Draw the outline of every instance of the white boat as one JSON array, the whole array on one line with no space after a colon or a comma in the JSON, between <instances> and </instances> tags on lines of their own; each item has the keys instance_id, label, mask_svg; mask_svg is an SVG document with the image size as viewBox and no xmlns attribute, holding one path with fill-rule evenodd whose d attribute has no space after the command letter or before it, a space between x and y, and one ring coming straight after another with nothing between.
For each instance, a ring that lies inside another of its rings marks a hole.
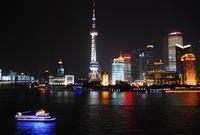
<instances>
[{"instance_id":1,"label":"white boat","mask_svg":"<svg viewBox=\"0 0 200 135\"><path fill-rule=\"evenodd\" d=\"M29 112L18 112L15 116L16 120L19 121L28 121L43 122L49 122L54 121L57 119L52 117L48 114L50 113L47 113L42 109L40 110L34 114L32 114Z\"/></svg>"}]
</instances>

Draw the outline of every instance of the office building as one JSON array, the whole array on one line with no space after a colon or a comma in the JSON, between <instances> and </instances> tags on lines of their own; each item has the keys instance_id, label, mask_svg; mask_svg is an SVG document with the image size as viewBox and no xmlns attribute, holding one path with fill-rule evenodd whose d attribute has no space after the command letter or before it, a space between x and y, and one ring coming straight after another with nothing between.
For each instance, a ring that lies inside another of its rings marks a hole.
<instances>
[{"instance_id":1,"label":"office building","mask_svg":"<svg viewBox=\"0 0 200 135\"><path fill-rule=\"evenodd\" d=\"M73 85L74 83L74 75L65 75L65 85Z\"/></svg>"},{"instance_id":2,"label":"office building","mask_svg":"<svg viewBox=\"0 0 200 135\"><path fill-rule=\"evenodd\" d=\"M116 82L123 82L124 80L124 58L122 57L120 57L116 59L115 58L112 64L112 85L116 85Z\"/></svg>"},{"instance_id":3,"label":"office building","mask_svg":"<svg viewBox=\"0 0 200 135\"><path fill-rule=\"evenodd\" d=\"M182 46L178 44L176 44L176 57L177 63L176 61L177 72L179 77L179 81L180 79L182 82L183 78L183 65L181 61L181 57L187 53L192 53L192 46L190 45L182 45Z\"/></svg>"},{"instance_id":4,"label":"office building","mask_svg":"<svg viewBox=\"0 0 200 135\"><path fill-rule=\"evenodd\" d=\"M129 83L132 81L132 57L129 51L121 51L120 54L120 56L124 58L124 80Z\"/></svg>"},{"instance_id":5,"label":"office building","mask_svg":"<svg viewBox=\"0 0 200 135\"><path fill-rule=\"evenodd\" d=\"M147 76L146 81L148 86L155 85L176 85L177 83L177 76L176 72L172 71L154 71L156 70L147 72Z\"/></svg>"},{"instance_id":6,"label":"office building","mask_svg":"<svg viewBox=\"0 0 200 135\"><path fill-rule=\"evenodd\" d=\"M102 86L106 86L110 85L109 76L108 72L104 72L102 75L102 79L101 84Z\"/></svg>"},{"instance_id":7,"label":"office building","mask_svg":"<svg viewBox=\"0 0 200 135\"><path fill-rule=\"evenodd\" d=\"M165 69L169 71L172 71L177 72L177 61L176 46L177 44L181 46L183 46L183 40L182 33L180 32L173 32L168 35L167 44L164 44L164 53L163 51L164 57L163 59L165 64Z\"/></svg>"},{"instance_id":8,"label":"office building","mask_svg":"<svg viewBox=\"0 0 200 135\"><path fill-rule=\"evenodd\" d=\"M58 62L57 75L59 77L63 77L64 75L64 66L62 61L61 60Z\"/></svg>"},{"instance_id":9,"label":"office building","mask_svg":"<svg viewBox=\"0 0 200 135\"><path fill-rule=\"evenodd\" d=\"M62 77L56 76L57 77L53 76L49 76L49 85L54 86L60 86L73 85L74 83L74 75L66 75Z\"/></svg>"},{"instance_id":10,"label":"office building","mask_svg":"<svg viewBox=\"0 0 200 135\"><path fill-rule=\"evenodd\" d=\"M17 82L15 83L20 82L34 82L35 81L35 77L34 76L26 75L23 73L19 74L19 76L16 72L12 72L12 70L9 74L5 75L1 75L1 81L4 82L13 82L13 83Z\"/></svg>"},{"instance_id":11,"label":"office building","mask_svg":"<svg viewBox=\"0 0 200 135\"><path fill-rule=\"evenodd\" d=\"M132 63L133 63L132 67L133 71L133 75L131 76L133 76L133 80L145 80L145 76L146 72L145 68L146 64L145 52L141 49L136 49L138 50L133 51L133 56Z\"/></svg>"},{"instance_id":12,"label":"office building","mask_svg":"<svg viewBox=\"0 0 200 135\"><path fill-rule=\"evenodd\" d=\"M181 61L183 62L183 74L184 72L183 79L183 84L186 85L197 85L197 81L196 66L196 59L194 54L192 53L189 53L185 54L185 55L181 57Z\"/></svg>"},{"instance_id":13,"label":"office building","mask_svg":"<svg viewBox=\"0 0 200 135\"><path fill-rule=\"evenodd\" d=\"M154 46L152 45L147 45L146 50L146 72L151 71L153 70L154 66Z\"/></svg>"}]
</instances>

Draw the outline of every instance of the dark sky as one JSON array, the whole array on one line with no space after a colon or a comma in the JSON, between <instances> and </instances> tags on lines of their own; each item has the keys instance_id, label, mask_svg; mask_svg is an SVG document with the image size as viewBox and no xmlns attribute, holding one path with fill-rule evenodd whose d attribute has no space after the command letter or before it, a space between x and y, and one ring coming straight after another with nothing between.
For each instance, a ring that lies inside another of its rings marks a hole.
<instances>
[{"instance_id":1,"label":"dark sky","mask_svg":"<svg viewBox=\"0 0 200 135\"><path fill-rule=\"evenodd\" d=\"M7 1L1 4L1 38L0 67L5 71L13 70L19 72L35 72L39 73L45 69L50 69L51 72L55 71L57 60L62 59L65 64L66 74L74 74L78 77L83 76L87 76L90 57L90 37L89 32L91 24L90 20L92 13L91 14L92 0L36 0L32 1L28 0L22 1L17 0L15 1ZM120 50L131 50L145 46L148 44L154 44L158 53L160 52L164 38L170 31L180 31L183 33L185 44L190 43L195 45L200 38L199 34L200 26L200 12L197 3L191 0L190 1L176 0L162 0L158 1L152 0L96 0L97 12L97 27L99 34L97 41L97 56L103 70L106 71L111 68L111 62L114 57L118 57Z\"/></svg>"}]
</instances>

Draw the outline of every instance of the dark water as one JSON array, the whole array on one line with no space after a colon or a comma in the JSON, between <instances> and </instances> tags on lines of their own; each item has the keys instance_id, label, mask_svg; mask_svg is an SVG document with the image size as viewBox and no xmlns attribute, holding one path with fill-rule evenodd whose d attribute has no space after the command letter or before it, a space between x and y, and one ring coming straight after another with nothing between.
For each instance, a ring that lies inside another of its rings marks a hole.
<instances>
[{"instance_id":1,"label":"dark water","mask_svg":"<svg viewBox=\"0 0 200 135\"><path fill-rule=\"evenodd\" d=\"M162 135L160 134L173 135L195 135L200 134L200 93L146 93L124 92L109 92L105 91L101 92L94 91L90 92L74 91L46 91L43 89L36 90L22 89L8 89L6 90L0 90L0 134L23 135L50 135L54 134L59 135L130 135L147 135L154 134ZM56 122L51 123L35 122L15 122L14 117L15 113L19 111L36 110L41 108L46 109L49 113L57 118Z\"/></svg>"}]
</instances>

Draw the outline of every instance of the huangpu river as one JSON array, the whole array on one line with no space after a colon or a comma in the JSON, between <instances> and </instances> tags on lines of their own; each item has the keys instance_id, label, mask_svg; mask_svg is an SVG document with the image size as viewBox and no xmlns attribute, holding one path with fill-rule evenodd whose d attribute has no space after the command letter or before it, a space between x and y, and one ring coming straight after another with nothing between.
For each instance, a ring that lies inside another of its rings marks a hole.
<instances>
[{"instance_id":1,"label":"huangpu river","mask_svg":"<svg viewBox=\"0 0 200 135\"><path fill-rule=\"evenodd\" d=\"M9 135L152 135L196 135L200 134L200 93L154 93L124 92L94 91L81 91L53 90L49 91L42 88L38 89L17 88L7 89L0 89L0 134ZM17 122L14 117L17 112L24 111L29 111L41 109L42 108L58 119L54 122Z\"/></svg>"}]
</instances>

